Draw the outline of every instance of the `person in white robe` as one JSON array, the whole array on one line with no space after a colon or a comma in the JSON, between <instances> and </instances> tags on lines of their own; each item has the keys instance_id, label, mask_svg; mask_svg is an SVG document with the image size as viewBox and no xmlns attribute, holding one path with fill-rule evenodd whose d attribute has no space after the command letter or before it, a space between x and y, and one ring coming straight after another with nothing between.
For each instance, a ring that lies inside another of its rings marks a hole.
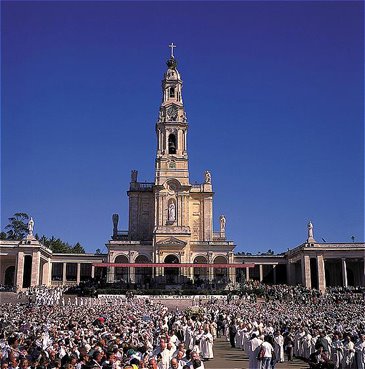
<instances>
[{"instance_id":1,"label":"person in white robe","mask_svg":"<svg viewBox=\"0 0 365 369\"><path fill-rule=\"evenodd\" d=\"M251 338L249 341L247 346L248 350L247 355L248 353L249 359L249 369L260 369L261 365L261 361L257 360L258 355L261 345L263 342L261 339L257 338L256 334L252 334Z\"/></svg>"},{"instance_id":2,"label":"person in white robe","mask_svg":"<svg viewBox=\"0 0 365 369\"><path fill-rule=\"evenodd\" d=\"M214 359L213 350L213 337L211 333L209 332L208 328L206 328L203 335L201 337L201 346L200 344L201 350L201 355L204 360Z\"/></svg>"},{"instance_id":3,"label":"person in white robe","mask_svg":"<svg viewBox=\"0 0 365 369\"><path fill-rule=\"evenodd\" d=\"M356 342L355 345L355 357L356 361L357 369L365 369L365 334L362 334Z\"/></svg>"},{"instance_id":4,"label":"person in white robe","mask_svg":"<svg viewBox=\"0 0 365 369\"><path fill-rule=\"evenodd\" d=\"M340 340L338 335L336 334L335 334L331 345L332 351L331 349L332 354L331 357L335 367L335 369L339 369L342 368L342 365L344 353L344 349L342 341Z\"/></svg>"},{"instance_id":5,"label":"person in white robe","mask_svg":"<svg viewBox=\"0 0 365 369\"><path fill-rule=\"evenodd\" d=\"M309 357L311 353L311 349L312 341L311 342L312 337L308 330L307 331L306 329L305 334L302 339L303 355L302 355L304 359L309 359Z\"/></svg>"},{"instance_id":6,"label":"person in white robe","mask_svg":"<svg viewBox=\"0 0 365 369\"><path fill-rule=\"evenodd\" d=\"M184 334L185 344L186 349L192 349L194 345L194 331L192 325L188 324L186 327Z\"/></svg>"},{"instance_id":7,"label":"person in white robe","mask_svg":"<svg viewBox=\"0 0 365 369\"><path fill-rule=\"evenodd\" d=\"M350 336L347 336L345 339L344 344L344 348L343 367L345 369L349 369L353 368L354 364L355 354L355 348L354 341L353 343Z\"/></svg>"},{"instance_id":8,"label":"person in white robe","mask_svg":"<svg viewBox=\"0 0 365 369\"><path fill-rule=\"evenodd\" d=\"M274 347L275 355L277 362L284 362L284 338L280 333L279 331L276 331L274 337Z\"/></svg>"},{"instance_id":9,"label":"person in white robe","mask_svg":"<svg viewBox=\"0 0 365 369\"><path fill-rule=\"evenodd\" d=\"M215 339L217 338L217 323L214 321L213 321L210 326L212 335L214 340Z\"/></svg>"}]
</instances>

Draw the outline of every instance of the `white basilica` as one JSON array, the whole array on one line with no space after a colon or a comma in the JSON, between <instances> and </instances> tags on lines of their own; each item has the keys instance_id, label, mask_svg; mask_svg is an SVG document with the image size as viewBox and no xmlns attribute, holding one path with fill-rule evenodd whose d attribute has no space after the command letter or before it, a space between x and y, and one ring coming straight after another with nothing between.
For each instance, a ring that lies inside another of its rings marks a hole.
<instances>
[{"instance_id":1,"label":"white basilica","mask_svg":"<svg viewBox=\"0 0 365 369\"><path fill-rule=\"evenodd\" d=\"M183 102L182 81L173 52L173 44L162 83L162 99L156 124L156 144L155 177L153 183L138 182L138 172L133 169L128 193L129 203L129 225L127 231L119 231L118 226L119 215L113 214L113 235L107 244L108 254L55 254L33 237L33 223L29 230L29 235L22 241L0 241L1 268L0 273L0 283L16 285L19 289L41 284L52 285L68 285L82 282L92 278L106 279L107 283L144 287L155 286L208 284L217 288L251 279L272 283L302 284L308 287L314 287L324 291L327 286L344 285L365 285L365 243L317 243L314 238L312 224L308 224L307 237L302 244L280 255L268 255L234 254L235 243L226 239L226 218L220 215L220 230L213 231L213 190L211 173L205 170L203 184L190 184L187 143L188 121Z\"/></svg>"}]
</instances>

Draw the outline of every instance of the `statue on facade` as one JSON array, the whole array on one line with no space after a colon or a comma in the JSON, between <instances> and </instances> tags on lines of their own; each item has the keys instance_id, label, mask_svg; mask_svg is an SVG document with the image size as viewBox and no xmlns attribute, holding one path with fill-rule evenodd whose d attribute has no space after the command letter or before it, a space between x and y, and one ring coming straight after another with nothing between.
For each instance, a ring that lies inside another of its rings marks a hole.
<instances>
[{"instance_id":1,"label":"statue on facade","mask_svg":"<svg viewBox=\"0 0 365 369\"><path fill-rule=\"evenodd\" d=\"M205 171L205 183L207 184L211 184L211 173L209 171Z\"/></svg>"},{"instance_id":2,"label":"statue on facade","mask_svg":"<svg viewBox=\"0 0 365 369\"><path fill-rule=\"evenodd\" d=\"M132 170L131 173L131 182L133 182L133 183L137 182L138 171L136 170Z\"/></svg>"},{"instance_id":3,"label":"statue on facade","mask_svg":"<svg viewBox=\"0 0 365 369\"><path fill-rule=\"evenodd\" d=\"M313 225L311 221L310 220L307 226L308 228L308 239L312 239L314 238L313 235Z\"/></svg>"},{"instance_id":4,"label":"statue on facade","mask_svg":"<svg viewBox=\"0 0 365 369\"><path fill-rule=\"evenodd\" d=\"M28 223L28 234L29 236L33 236L34 225L34 221L32 217L30 217L30 219Z\"/></svg>"},{"instance_id":5,"label":"statue on facade","mask_svg":"<svg viewBox=\"0 0 365 369\"><path fill-rule=\"evenodd\" d=\"M224 215L221 215L220 218L220 231L221 233L225 233L226 223L226 219Z\"/></svg>"},{"instance_id":6,"label":"statue on facade","mask_svg":"<svg viewBox=\"0 0 365 369\"><path fill-rule=\"evenodd\" d=\"M171 202L168 209L168 220L171 221L175 221L176 219L176 215L175 204L172 202Z\"/></svg>"},{"instance_id":7,"label":"statue on facade","mask_svg":"<svg viewBox=\"0 0 365 369\"><path fill-rule=\"evenodd\" d=\"M183 122L187 122L187 116L185 110L183 113Z\"/></svg>"},{"instance_id":8,"label":"statue on facade","mask_svg":"<svg viewBox=\"0 0 365 369\"><path fill-rule=\"evenodd\" d=\"M163 121L163 113L161 109L159 112L159 114L158 121L161 122Z\"/></svg>"},{"instance_id":9,"label":"statue on facade","mask_svg":"<svg viewBox=\"0 0 365 369\"><path fill-rule=\"evenodd\" d=\"M119 216L118 214L114 214L112 215L113 227L113 238L117 237L118 233L118 228Z\"/></svg>"}]
</instances>

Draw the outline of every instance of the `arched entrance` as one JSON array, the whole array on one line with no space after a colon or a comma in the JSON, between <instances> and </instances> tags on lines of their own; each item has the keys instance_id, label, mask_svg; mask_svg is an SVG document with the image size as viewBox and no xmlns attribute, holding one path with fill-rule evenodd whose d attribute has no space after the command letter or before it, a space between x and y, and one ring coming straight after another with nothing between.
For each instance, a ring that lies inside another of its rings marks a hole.
<instances>
[{"instance_id":1,"label":"arched entrance","mask_svg":"<svg viewBox=\"0 0 365 369\"><path fill-rule=\"evenodd\" d=\"M15 266L9 266L5 271L5 275L4 282L5 286L14 286L15 268Z\"/></svg>"},{"instance_id":2,"label":"arched entrance","mask_svg":"<svg viewBox=\"0 0 365 369\"><path fill-rule=\"evenodd\" d=\"M114 281L116 282L127 283L129 282L129 277L128 268L126 267L115 267ZM120 255L116 257L115 262L116 263L129 263L129 262L128 258L124 255Z\"/></svg>"},{"instance_id":3,"label":"arched entrance","mask_svg":"<svg viewBox=\"0 0 365 369\"><path fill-rule=\"evenodd\" d=\"M139 268L135 268L135 280L137 284L146 285L146 286L150 284L151 283L152 275L152 268L137 267ZM150 261L147 256L143 255L138 255L135 261L135 263L149 263Z\"/></svg>"},{"instance_id":4,"label":"arched entrance","mask_svg":"<svg viewBox=\"0 0 365 369\"><path fill-rule=\"evenodd\" d=\"M214 277L217 284L224 284L228 282L228 272L227 268L214 268ZM217 256L214 260L214 264L227 264L227 259L223 256Z\"/></svg>"},{"instance_id":5,"label":"arched entrance","mask_svg":"<svg viewBox=\"0 0 365 369\"><path fill-rule=\"evenodd\" d=\"M179 280L180 268L173 268L165 267L164 273L166 278L166 284L175 284L179 283ZM179 264L179 260L177 256L175 255L169 255L165 257L164 263L169 264Z\"/></svg>"},{"instance_id":6,"label":"arched entrance","mask_svg":"<svg viewBox=\"0 0 365 369\"><path fill-rule=\"evenodd\" d=\"M202 285L203 283L209 279L208 268L194 267L193 271L194 279L194 283L198 286ZM206 264L208 263L207 259L203 256L198 256L193 260L194 264Z\"/></svg>"}]
</instances>

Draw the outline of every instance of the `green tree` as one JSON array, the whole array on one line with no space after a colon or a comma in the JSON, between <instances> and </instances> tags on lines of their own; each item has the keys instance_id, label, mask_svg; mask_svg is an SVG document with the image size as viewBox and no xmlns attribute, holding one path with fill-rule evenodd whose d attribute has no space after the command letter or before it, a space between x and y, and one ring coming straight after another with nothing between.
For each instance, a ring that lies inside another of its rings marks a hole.
<instances>
[{"instance_id":1,"label":"green tree","mask_svg":"<svg viewBox=\"0 0 365 369\"><path fill-rule=\"evenodd\" d=\"M85 253L85 251L82 245L78 242L73 246L72 246L68 243L63 241L59 238L56 239L53 235L51 238L47 238L44 234L40 239L40 242L45 246L52 250L52 252L57 253Z\"/></svg>"},{"instance_id":2,"label":"green tree","mask_svg":"<svg viewBox=\"0 0 365 369\"><path fill-rule=\"evenodd\" d=\"M9 219L9 223L5 228L7 236L7 239L12 240L20 240L24 238L28 233L28 225L27 225L29 218L30 218L28 214L24 213L16 213L11 217L7 219Z\"/></svg>"},{"instance_id":3,"label":"green tree","mask_svg":"<svg viewBox=\"0 0 365 369\"><path fill-rule=\"evenodd\" d=\"M24 213L15 213L13 217L9 218L9 224L5 228L6 232L0 232L0 239L3 240L9 239L10 240L20 240L24 238L28 233L28 221L30 218L28 214ZM56 239L53 235L51 238L49 238L43 234L40 238L38 234L35 234L35 238L41 242L45 246L52 250L52 252L59 253L86 253L83 247L78 241L75 245L71 245L68 243L63 241L59 238Z\"/></svg>"},{"instance_id":4,"label":"green tree","mask_svg":"<svg viewBox=\"0 0 365 369\"><path fill-rule=\"evenodd\" d=\"M78 241L73 247L72 250L73 253L85 253L85 250L84 249Z\"/></svg>"}]
</instances>

